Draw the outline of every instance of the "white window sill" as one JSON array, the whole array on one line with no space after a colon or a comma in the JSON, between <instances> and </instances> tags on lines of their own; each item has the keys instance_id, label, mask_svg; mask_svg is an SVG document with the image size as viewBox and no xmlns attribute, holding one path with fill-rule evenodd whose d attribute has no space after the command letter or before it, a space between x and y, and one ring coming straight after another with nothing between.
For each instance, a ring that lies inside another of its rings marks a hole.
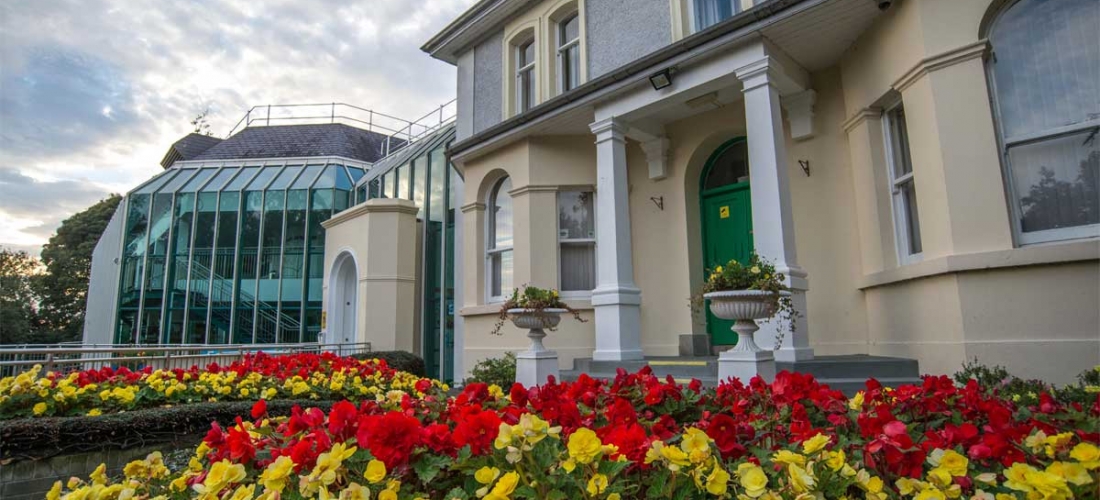
<instances>
[{"instance_id":1,"label":"white window sill","mask_svg":"<svg viewBox=\"0 0 1100 500\"><path fill-rule=\"evenodd\" d=\"M1027 246L1003 250L952 255L929 259L892 269L864 275L858 287L862 290L912 280L948 274L971 271L1096 260L1100 260L1100 238Z\"/></svg>"}]
</instances>

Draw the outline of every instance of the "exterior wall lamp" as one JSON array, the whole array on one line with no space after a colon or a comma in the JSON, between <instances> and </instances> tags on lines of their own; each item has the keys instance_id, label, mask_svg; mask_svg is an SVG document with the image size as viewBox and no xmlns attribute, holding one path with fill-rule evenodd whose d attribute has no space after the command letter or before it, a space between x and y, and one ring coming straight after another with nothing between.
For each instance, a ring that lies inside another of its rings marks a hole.
<instances>
[{"instance_id":1,"label":"exterior wall lamp","mask_svg":"<svg viewBox=\"0 0 1100 500\"><path fill-rule=\"evenodd\" d=\"M673 71L671 67L666 67L660 71L650 76L649 75L649 80L655 91L656 90L660 90L669 86L672 84L672 75Z\"/></svg>"}]
</instances>

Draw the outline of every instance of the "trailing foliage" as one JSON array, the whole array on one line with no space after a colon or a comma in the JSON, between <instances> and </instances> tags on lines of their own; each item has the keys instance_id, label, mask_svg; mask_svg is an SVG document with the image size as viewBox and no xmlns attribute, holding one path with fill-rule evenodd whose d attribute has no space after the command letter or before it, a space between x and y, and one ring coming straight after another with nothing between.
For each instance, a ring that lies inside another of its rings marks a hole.
<instances>
[{"instance_id":1,"label":"trailing foliage","mask_svg":"<svg viewBox=\"0 0 1100 500\"><path fill-rule=\"evenodd\" d=\"M376 351L372 352L356 354L352 356L357 359L364 360L378 359L386 362L389 367L395 370L406 372L421 377L426 376L426 369L424 359L417 355L406 351Z\"/></svg>"},{"instance_id":2,"label":"trailing foliage","mask_svg":"<svg viewBox=\"0 0 1100 500\"><path fill-rule=\"evenodd\" d=\"M546 310L551 309L561 309L569 313L579 322L586 322L587 320L581 317L579 312L561 300L559 292L554 289L544 289L533 286L524 285L522 289L514 288L511 297L502 304L499 311L497 321L491 333L500 336L502 327L509 319L511 309L524 309L532 312L542 320L545 328L552 331L555 329Z\"/></svg>"},{"instance_id":3,"label":"trailing foliage","mask_svg":"<svg viewBox=\"0 0 1100 500\"><path fill-rule=\"evenodd\" d=\"M516 357L514 352L506 352L502 358L490 358L484 359L475 364L471 371L471 377L465 382L470 383L481 383L503 387L509 387L516 381Z\"/></svg>"}]
</instances>

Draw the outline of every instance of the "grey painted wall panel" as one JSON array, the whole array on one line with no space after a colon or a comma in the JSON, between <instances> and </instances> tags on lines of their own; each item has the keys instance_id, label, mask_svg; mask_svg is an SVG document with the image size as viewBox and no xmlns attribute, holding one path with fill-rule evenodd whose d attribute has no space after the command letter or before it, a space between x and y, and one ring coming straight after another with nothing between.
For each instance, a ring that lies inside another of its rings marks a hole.
<instances>
[{"instance_id":1,"label":"grey painted wall panel","mask_svg":"<svg viewBox=\"0 0 1100 500\"><path fill-rule=\"evenodd\" d=\"M502 67L503 61L502 56L503 32L499 32L476 46L474 50L474 85L473 132L477 133L501 121L502 113Z\"/></svg>"},{"instance_id":2,"label":"grey painted wall panel","mask_svg":"<svg viewBox=\"0 0 1100 500\"><path fill-rule=\"evenodd\" d=\"M589 80L597 78L621 66L671 43L671 17L669 0L586 0L586 45Z\"/></svg>"},{"instance_id":3,"label":"grey painted wall panel","mask_svg":"<svg viewBox=\"0 0 1100 500\"><path fill-rule=\"evenodd\" d=\"M116 309L120 267L118 259L121 254L122 235L126 202L120 204L104 231L93 252L88 289L83 337L83 344L113 344L114 317Z\"/></svg>"},{"instance_id":4,"label":"grey painted wall panel","mask_svg":"<svg viewBox=\"0 0 1100 500\"><path fill-rule=\"evenodd\" d=\"M474 51L471 49L462 54L457 60L457 67L456 136L457 140L460 141L472 135L474 130L473 121L475 105L474 98Z\"/></svg>"}]
</instances>

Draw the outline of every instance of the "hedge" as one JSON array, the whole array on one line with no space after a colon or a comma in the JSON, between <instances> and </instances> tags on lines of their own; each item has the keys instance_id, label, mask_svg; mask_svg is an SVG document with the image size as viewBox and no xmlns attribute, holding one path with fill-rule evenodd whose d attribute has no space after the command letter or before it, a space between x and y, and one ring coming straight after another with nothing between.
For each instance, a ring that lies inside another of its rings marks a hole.
<instances>
[{"instance_id":1,"label":"hedge","mask_svg":"<svg viewBox=\"0 0 1100 500\"><path fill-rule=\"evenodd\" d=\"M363 353L352 355L354 358L363 360L378 359L384 360L390 368L407 372L420 377L426 377L426 369L424 359L415 354L405 351L375 351L373 352Z\"/></svg>"},{"instance_id":2,"label":"hedge","mask_svg":"<svg viewBox=\"0 0 1100 500\"><path fill-rule=\"evenodd\" d=\"M224 426L232 424L238 416L248 420L254 402L205 402L170 407L139 410L97 416L20 418L0 422L0 460L40 459L58 455L109 449L127 449L132 447L175 442L207 432L215 421ZM274 400L266 403L269 416L289 416L292 406L317 407L326 410L334 403L327 401L303 400Z\"/></svg>"}]
</instances>

